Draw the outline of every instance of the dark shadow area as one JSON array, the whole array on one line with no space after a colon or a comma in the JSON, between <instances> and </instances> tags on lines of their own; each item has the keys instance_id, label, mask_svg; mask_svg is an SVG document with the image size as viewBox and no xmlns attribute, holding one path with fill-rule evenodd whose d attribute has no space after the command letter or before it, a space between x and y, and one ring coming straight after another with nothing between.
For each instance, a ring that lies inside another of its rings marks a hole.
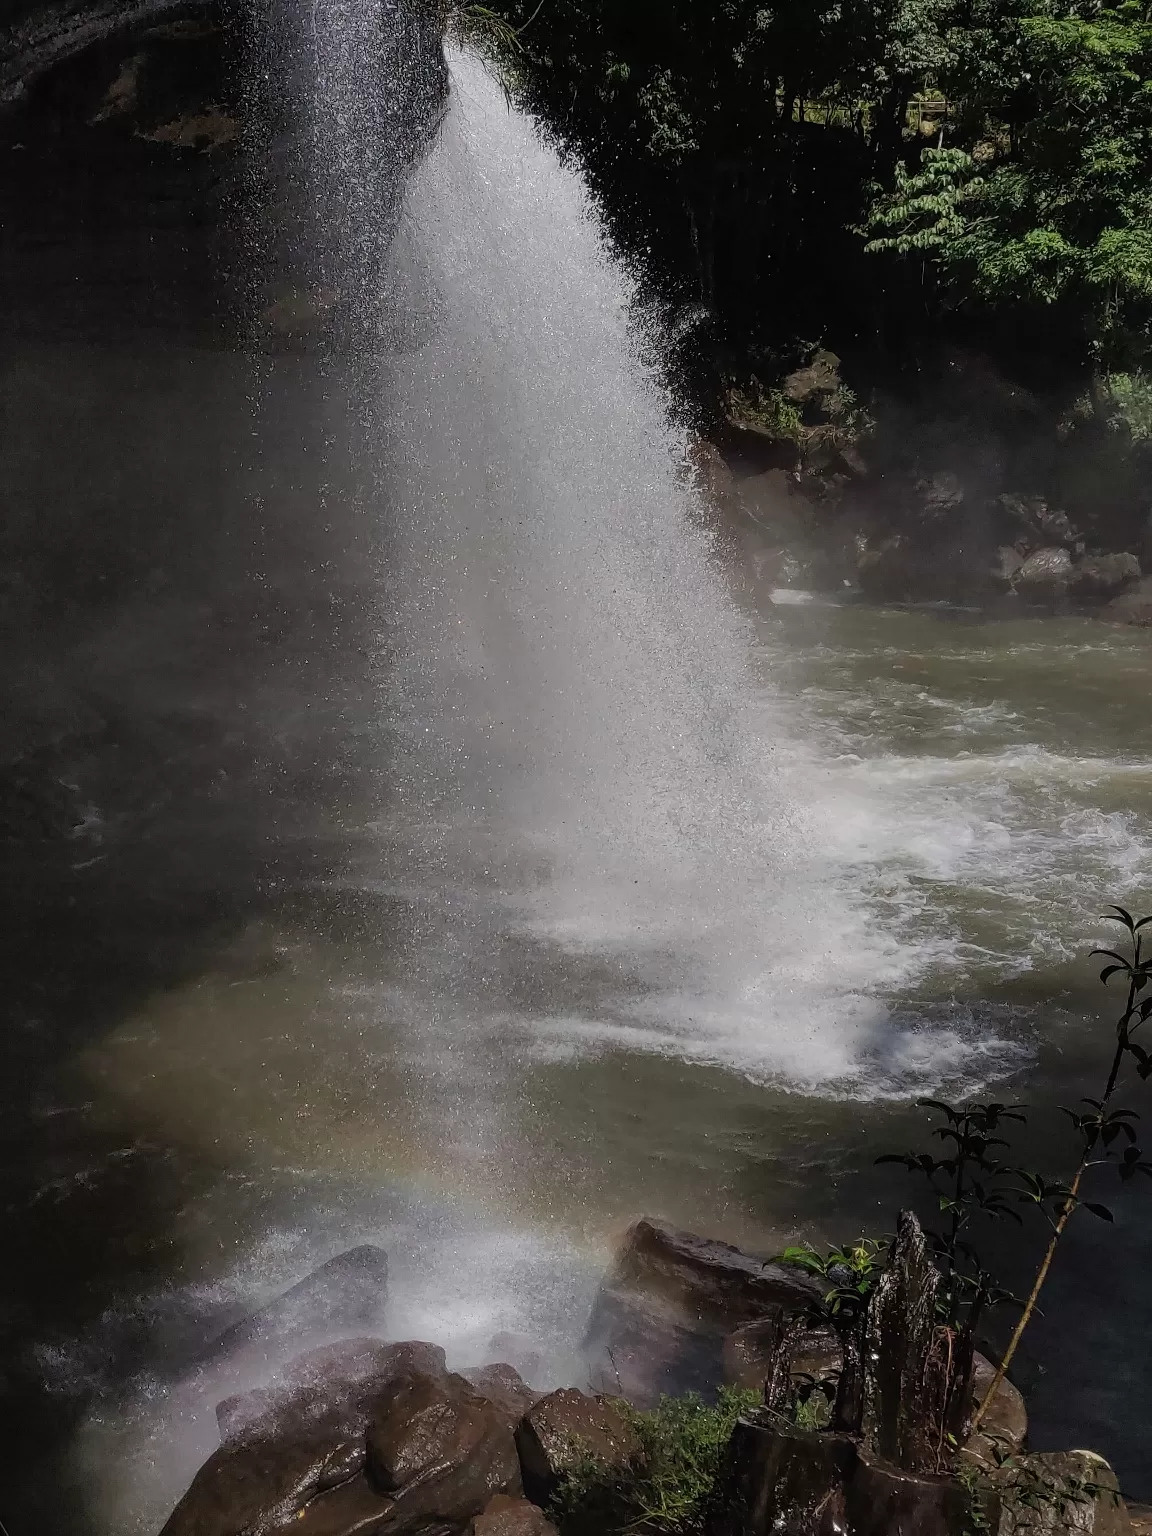
<instances>
[{"instance_id":1,"label":"dark shadow area","mask_svg":"<svg viewBox=\"0 0 1152 1536\"><path fill-rule=\"evenodd\" d=\"M329 870L342 801L369 764L344 725L350 710L366 710L375 566L350 513L338 514L341 395L333 370L302 354L250 355L226 343L233 316L217 239L228 170L204 143L121 136L114 149L78 141L65 129L6 154L18 171L5 186L0 455L0 836L5 861L0 920L3 1029L0 1035L0 1209L3 1432L10 1459L0 1515L11 1532L85 1532L82 1495L68 1487L60 1455L98 1385L53 1356L125 1299L147 1294L173 1265L171 1224L185 1202L222 1175L209 1156L167 1142L162 1124L120 1133L99 1110L75 1058L153 996L202 974L288 886ZM98 1372L101 1391L143 1363L129 1344ZM64 73L36 103L43 113L81 82ZM159 102L161 126L192 110L187 102ZM213 98L215 78L201 71L198 86Z\"/></svg>"}]
</instances>

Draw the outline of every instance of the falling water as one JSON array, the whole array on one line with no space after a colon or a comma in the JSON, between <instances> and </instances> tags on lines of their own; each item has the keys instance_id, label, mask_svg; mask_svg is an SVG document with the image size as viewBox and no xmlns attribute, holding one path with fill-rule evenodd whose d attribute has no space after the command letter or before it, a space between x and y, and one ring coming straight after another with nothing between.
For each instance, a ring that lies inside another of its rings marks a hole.
<instances>
[{"instance_id":1,"label":"falling water","mask_svg":"<svg viewBox=\"0 0 1152 1536\"><path fill-rule=\"evenodd\" d=\"M499 940L531 940L542 968L549 955L598 956L609 978L588 992L547 996L533 1024L541 1036L579 1048L639 1048L735 1066L759 1079L846 1086L863 1075L901 1072L903 1040L868 994L917 963L826 877L834 858L821 797L832 793L815 755L801 753L796 719L751 676L750 623L731 600L657 366L658 336L645 327L626 273L612 257L579 171L561 162L477 61L455 57L451 106L435 147L414 178L392 255L390 301L415 323L420 342L392 360L386 384L388 444L380 496L390 531L380 666L389 745L387 808L364 874L450 912L457 981L450 1009L491 990Z\"/></svg>"}]
</instances>

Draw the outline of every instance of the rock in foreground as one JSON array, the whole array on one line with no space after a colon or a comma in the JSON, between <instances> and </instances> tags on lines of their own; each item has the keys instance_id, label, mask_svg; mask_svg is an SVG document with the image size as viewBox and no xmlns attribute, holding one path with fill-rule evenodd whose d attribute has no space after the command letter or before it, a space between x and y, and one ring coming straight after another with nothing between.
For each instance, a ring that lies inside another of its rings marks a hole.
<instances>
[{"instance_id":1,"label":"rock in foreground","mask_svg":"<svg viewBox=\"0 0 1152 1536\"><path fill-rule=\"evenodd\" d=\"M519 1494L520 1480L516 1445L504 1411L477 1394L464 1379L446 1372L442 1350L423 1343L382 1344L368 1339L334 1345L304 1356L267 1388L224 1401L217 1410L225 1442L200 1470L164 1528L162 1536L272 1536L291 1530L302 1536L366 1536L375 1532L403 1533L418 1530L463 1530L497 1492Z\"/></svg>"},{"instance_id":2,"label":"rock in foreground","mask_svg":"<svg viewBox=\"0 0 1152 1536\"><path fill-rule=\"evenodd\" d=\"M540 1400L522 1421L515 1436L527 1495L544 1503L554 1494L564 1473L589 1456L607 1467L624 1467L640 1450L639 1440L621 1412L606 1400L590 1397L576 1389L561 1389Z\"/></svg>"},{"instance_id":3,"label":"rock in foreground","mask_svg":"<svg viewBox=\"0 0 1152 1536\"><path fill-rule=\"evenodd\" d=\"M482 1512L472 1522L469 1536L556 1536L556 1529L538 1506L523 1499L505 1495L495 1495Z\"/></svg>"},{"instance_id":4,"label":"rock in foreground","mask_svg":"<svg viewBox=\"0 0 1152 1536\"><path fill-rule=\"evenodd\" d=\"M711 1393L724 1381L723 1342L734 1329L775 1309L802 1313L822 1295L819 1283L800 1269L749 1255L727 1244L701 1238L648 1218L635 1222L626 1236L613 1271L597 1296L584 1343L592 1384L595 1390L618 1394L640 1407L652 1406L661 1395L692 1390Z\"/></svg>"}]
</instances>

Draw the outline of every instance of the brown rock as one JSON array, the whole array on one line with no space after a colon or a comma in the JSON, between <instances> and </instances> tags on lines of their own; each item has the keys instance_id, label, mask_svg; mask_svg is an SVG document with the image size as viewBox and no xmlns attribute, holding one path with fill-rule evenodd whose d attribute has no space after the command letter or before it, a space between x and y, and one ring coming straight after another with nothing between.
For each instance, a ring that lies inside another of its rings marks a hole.
<instances>
[{"instance_id":1,"label":"brown rock","mask_svg":"<svg viewBox=\"0 0 1152 1536\"><path fill-rule=\"evenodd\" d=\"M1131 1523L1113 1470L1103 1458L1089 1451L1076 1450L1065 1452L1033 1453L1013 1459L1012 1464L989 1475L1000 1496L999 1536L1131 1536Z\"/></svg>"},{"instance_id":2,"label":"brown rock","mask_svg":"<svg viewBox=\"0 0 1152 1536\"><path fill-rule=\"evenodd\" d=\"M315 1498L285 1526L278 1526L278 1530L288 1529L303 1536L372 1536L387 1528L387 1521L394 1507L393 1501L374 1490L362 1473L352 1481Z\"/></svg>"},{"instance_id":3,"label":"brown rock","mask_svg":"<svg viewBox=\"0 0 1152 1536\"><path fill-rule=\"evenodd\" d=\"M240 125L236 118L215 104L211 104L203 112L189 114L166 123L140 135L150 141L197 149L206 152L220 148L233 142L240 134Z\"/></svg>"},{"instance_id":4,"label":"brown rock","mask_svg":"<svg viewBox=\"0 0 1152 1536\"><path fill-rule=\"evenodd\" d=\"M840 369L841 361L837 355L825 349L821 349L816 352L807 366L795 371L783 380L782 391L786 398L797 404L806 404L823 400L835 394L841 387Z\"/></svg>"},{"instance_id":5,"label":"brown rock","mask_svg":"<svg viewBox=\"0 0 1152 1536\"><path fill-rule=\"evenodd\" d=\"M524 1499L503 1495L495 1495L481 1513L473 1519L470 1536L556 1536L556 1528L547 1518L542 1509Z\"/></svg>"},{"instance_id":6,"label":"brown rock","mask_svg":"<svg viewBox=\"0 0 1152 1536\"><path fill-rule=\"evenodd\" d=\"M386 1344L374 1339L350 1339L309 1351L290 1363L267 1386L230 1397L217 1405L216 1414L222 1442L233 1439L266 1420L267 1433L280 1433L284 1422L302 1424L337 1416L350 1432L363 1435L371 1402L390 1381L413 1369L441 1376L447 1376L444 1352L440 1347L418 1341Z\"/></svg>"},{"instance_id":7,"label":"brown rock","mask_svg":"<svg viewBox=\"0 0 1152 1536\"><path fill-rule=\"evenodd\" d=\"M722 507L735 497L735 478L732 471L720 450L706 438L694 436L689 443L686 454L687 466L693 483L709 504L715 507Z\"/></svg>"},{"instance_id":8,"label":"brown rock","mask_svg":"<svg viewBox=\"0 0 1152 1536\"><path fill-rule=\"evenodd\" d=\"M994 1464L997 1449L1017 1454L1023 1449L1027 1439L1028 1417L1024 1399L1016 1386L1005 1377L1001 1383L978 1432L970 1437L965 1448L971 1458L987 1465ZM977 1406L982 1402L995 1374L995 1367L985 1356L976 1353L974 1360L972 1383L973 1404Z\"/></svg>"},{"instance_id":9,"label":"brown rock","mask_svg":"<svg viewBox=\"0 0 1152 1536\"><path fill-rule=\"evenodd\" d=\"M397 1380L423 1361L431 1375L447 1378L442 1351L430 1345L414 1343L387 1345L371 1340L352 1340L317 1350L300 1358L264 1390L226 1400L217 1411L226 1442L201 1468L164 1527L163 1536L240 1536L250 1530L275 1531L282 1522L294 1520L320 1494L358 1478L365 1463L364 1435L372 1404Z\"/></svg>"},{"instance_id":10,"label":"brown rock","mask_svg":"<svg viewBox=\"0 0 1152 1536\"><path fill-rule=\"evenodd\" d=\"M1062 547L1048 546L1037 550L1027 558L1015 573L1014 582L1015 587L1031 595L1043 596L1060 595L1067 591L1073 576L1072 560L1068 550Z\"/></svg>"},{"instance_id":11,"label":"brown rock","mask_svg":"<svg viewBox=\"0 0 1152 1536\"><path fill-rule=\"evenodd\" d=\"M368 1480L379 1493L391 1496L395 1502L388 1516L387 1531L397 1533L439 1523L463 1523L482 1511L494 1493L520 1493L520 1471L513 1433L495 1406L473 1392L464 1378L454 1375L444 1377L413 1371L387 1389L375 1406L366 1436Z\"/></svg>"},{"instance_id":12,"label":"brown rock","mask_svg":"<svg viewBox=\"0 0 1152 1536\"><path fill-rule=\"evenodd\" d=\"M534 1382L543 1366L544 1352L538 1342L530 1337L509 1332L502 1332L493 1336L488 1345L488 1359L492 1362L502 1362L511 1365L526 1382Z\"/></svg>"},{"instance_id":13,"label":"brown rock","mask_svg":"<svg viewBox=\"0 0 1152 1536\"><path fill-rule=\"evenodd\" d=\"M527 1495L543 1504L552 1496L564 1472L589 1455L610 1468L625 1465L640 1452L640 1441L621 1411L603 1398L590 1397L576 1389L560 1389L541 1399L523 1419L515 1435Z\"/></svg>"},{"instance_id":14,"label":"brown rock","mask_svg":"<svg viewBox=\"0 0 1152 1536\"><path fill-rule=\"evenodd\" d=\"M594 1387L618 1394L644 1407L653 1404L662 1393L714 1390L724 1379L723 1341L741 1323L758 1318L774 1307L803 1312L822 1295L819 1283L799 1269L754 1257L726 1244L699 1238L654 1220L641 1219L628 1232L614 1268L596 1300L583 1346Z\"/></svg>"},{"instance_id":15,"label":"brown rock","mask_svg":"<svg viewBox=\"0 0 1152 1536\"><path fill-rule=\"evenodd\" d=\"M1152 626L1152 577L1145 577L1136 587L1111 600L1103 610L1104 617L1113 622L1129 624L1146 627Z\"/></svg>"},{"instance_id":16,"label":"brown rock","mask_svg":"<svg viewBox=\"0 0 1152 1536\"><path fill-rule=\"evenodd\" d=\"M460 1373L481 1397L485 1398L499 1410L510 1427L514 1428L523 1416L544 1394L534 1391L511 1365L500 1363L480 1367L470 1368Z\"/></svg>"},{"instance_id":17,"label":"brown rock","mask_svg":"<svg viewBox=\"0 0 1152 1536\"><path fill-rule=\"evenodd\" d=\"M1152 1536L1152 1506L1129 1503L1127 1509L1133 1536Z\"/></svg>"},{"instance_id":18,"label":"brown rock","mask_svg":"<svg viewBox=\"0 0 1152 1536\"><path fill-rule=\"evenodd\" d=\"M1139 583L1141 576L1140 562L1134 554L1125 552L1086 556L1075 565L1072 574L1071 590L1080 596L1114 596Z\"/></svg>"},{"instance_id":19,"label":"brown rock","mask_svg":"<svg viewBox=\"0 0 1152 1536\"><path fill-rule=\"evenodd\" d=\"M771 1369L771 1351L776 1335L775 1317L770 1315L742 1325L723 1341L724 1376L728 1384L750 1390L760 1390ZM792 1378L809 1377L818 1382L839 1372L842 1354L840 1345L833 1331L811 1328L800 1333L792 1353L791 1370Z\"/></svg>"}]
</instances>

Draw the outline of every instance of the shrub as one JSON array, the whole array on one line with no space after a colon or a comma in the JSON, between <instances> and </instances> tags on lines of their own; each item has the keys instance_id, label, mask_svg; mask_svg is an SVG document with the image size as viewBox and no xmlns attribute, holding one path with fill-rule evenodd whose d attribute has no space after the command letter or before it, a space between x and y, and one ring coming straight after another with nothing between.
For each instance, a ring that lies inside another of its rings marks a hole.
<instances>
[{"instance_id":1,"label":"shrub","mask_svg":"<svg viewBox=\"0 0 1152 1536\"><path fill-rule=\"evenodd\" d=\"M607 1536L616 1532L649 1532L669 1536L695 1536L703 1530L704 1517L736 1418L759 1404L759 1393L725 1387L714 1406L694 1394L663 1399L653 1411L641 1412L621 1404L640 1441L643 1452L626 1468L611 1468L592 1458L583 1459L568 1473L549 1510L564 1536Z\"/></svg>"}]
</instances>

